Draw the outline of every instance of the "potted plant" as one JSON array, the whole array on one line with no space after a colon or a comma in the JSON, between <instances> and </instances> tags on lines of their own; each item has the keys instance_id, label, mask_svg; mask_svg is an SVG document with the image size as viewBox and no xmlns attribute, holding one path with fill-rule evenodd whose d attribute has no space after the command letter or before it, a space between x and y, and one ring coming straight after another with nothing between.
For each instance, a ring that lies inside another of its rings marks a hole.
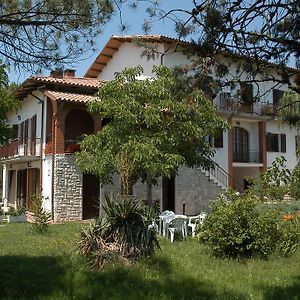
<instances>
[{"instance_id":1,"label":"potted plant","mask_svg":"<svg viewBox=\"0 0 300 300\"><path fill-rule=\"evenodd\" d=\"M22 223L27 222L27 217L25 213L24 208L21 206L16 209L11 207L10 208L8 212L7 219L8 223Z\"/></svg>"}]
</instances>

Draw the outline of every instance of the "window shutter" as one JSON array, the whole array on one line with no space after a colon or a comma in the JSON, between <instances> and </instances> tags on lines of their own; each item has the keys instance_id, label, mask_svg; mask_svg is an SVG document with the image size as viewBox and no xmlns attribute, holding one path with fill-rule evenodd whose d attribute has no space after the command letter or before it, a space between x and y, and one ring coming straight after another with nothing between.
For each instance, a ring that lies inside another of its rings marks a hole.
<instances>
[{"instance_id":1,"label":"window shutter","mask_svg":"<svg viewBox=\"0 0 300 300\"><path fill-rule=\"evenodd\" d=\"M217 148L223 148L223 130L220 128L219 128L216 133L214 137L214 147Z\"/></svg>"},{"instance_id":2,"label":"window shutter","mask_svg":"<svg viewBox=\"0 0 300 300\"><path fill-rule=\"evenodd\" d=\"M266 138L266 143L267 151L273 151L271 150L272 146L272 135L271 133L267 133Z\"/></svg>"},{"instance_id":3,"label":"window shutter","mask_svg":"<svg viewBox=\"0 0 300 300\"><path fill-rule=\"evenodd\" d=\"M281 152L285 153L286 151L286 136L285 134L281 134L280 136L281 140Z\"/></svg>"}]
</instances>

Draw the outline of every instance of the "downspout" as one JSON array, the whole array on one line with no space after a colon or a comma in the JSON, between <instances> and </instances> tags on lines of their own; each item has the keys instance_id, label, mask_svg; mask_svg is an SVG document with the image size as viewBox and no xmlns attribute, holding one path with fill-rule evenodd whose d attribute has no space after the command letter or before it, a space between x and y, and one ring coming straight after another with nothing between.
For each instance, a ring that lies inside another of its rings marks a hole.
<instances>
[{"instance_id":1,"label":"downspout","mask_svg":"<svg viewBox=\"0 0 300 300\"><path fill-rule=\"evenodd\" d=\"M62 109L63 105L63 102L59 109L57 107L57 102L55 112L52 105L53 112L52 119L52 158L51 183L51 217L53 221L54 219L54 176L55 170L54 165L55 161L56 145L56 135L55 133L57 117L59 110Z\"/></svg>"},{"instance_id":2,"label":"downspout","mask_svg":"<svg viewBox=\"0 0 300 300\"><path fill-rule=\"evenodd\" d=\"M39 182L40 180L39 188L40 194L42 197L43 184L42 186L43 174L43 151L44 133L44 109L45 105L44 99L42 99L31 93L32 96L38 100L41 105L42 103L42 112L41 117L42 121L41 124L41 128L40 137L41 135L40 142L40 174ZM44 87L40 87L39 89L43 88Z\"/></svg>"}]
</instances>

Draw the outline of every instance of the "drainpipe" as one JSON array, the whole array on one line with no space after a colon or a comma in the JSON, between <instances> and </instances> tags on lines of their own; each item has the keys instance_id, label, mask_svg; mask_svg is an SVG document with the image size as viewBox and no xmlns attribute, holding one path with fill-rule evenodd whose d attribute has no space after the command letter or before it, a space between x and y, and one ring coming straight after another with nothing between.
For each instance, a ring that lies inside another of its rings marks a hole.
<instances>
[{"instance_id":1,"label":"drainpipe","mask_svg":"<svg viewBox=\"0 0 300 300\"><path fill-rule=\"evenodd\" d=\"M39 177L40 184L39 188L41 197L42 197L42 193L43 187L42 183L43 177L43 151L44 133L44 109L45 105L44 99L42 99L31 93L32 96L37 99L42 106L41 113L41 123L40 142L40 179ZM42 88L44 88L44 86L38 88L38 90Z\"/></svg>"},{"instance_id":2,"label":"drainpipe","mask_svg":"<svg viewBox=\"0 0 300 300\"><path fill-rule=\"evenodd\" d=\"M56 103L56 110L55 112L53 108L52 123L52 158L51 183L51 217L53 221L54 219L54 176L55 170L54 165L55 161L56 145L56 133L55 135L56 124L58 112L62 109L63 105L63 103L62 102L59 108L58 108Z\"/></svg>"}]
</instances>

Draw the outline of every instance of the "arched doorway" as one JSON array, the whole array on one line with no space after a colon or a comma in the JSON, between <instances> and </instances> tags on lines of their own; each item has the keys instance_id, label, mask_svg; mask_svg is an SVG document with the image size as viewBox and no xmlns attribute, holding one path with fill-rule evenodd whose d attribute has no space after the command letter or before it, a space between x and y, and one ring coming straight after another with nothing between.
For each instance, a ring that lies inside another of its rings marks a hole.
<instances>
[{"instance_id":1,"label":"arched doorway","mask_svg":"<svg viewBox=\"0 0 300 300\"><path fill-rule=\"evenodd\" d=\"M91 116L87 111L80 109L72 109L68 114L65 120L65 144L67 145L73 143L73 144L81 140L83 135L86 134L90 134L94 133L94 122Z\"/></svg>"},{"instance_id":2,"label":"arched doorway","mask_svg":"<svg viewBox=\"0 0 300 300\"><path fill-rule=\"evenodd\" d=\"M249 162L249 136L248 132L244 128L238 127L234 127L233 130L233 161L236 162Z\"/></svg>"},{"instance_id":3,"label":"arched doorway","mask_svg":"<svg viewBox=\"0 0 300 300\"><path fill-rule=\"evenodd\" d=\"M90 114L86 111L82 109L72 109L68 114L65 120L65 152L71 153L80 149L78 144L82 139L84 135L93 134L94 132L94 123L93 119ZM83 174L82 179L82 218L87 219L94 218L99 216L99 200L100 184L99 179L95 176L91 174Z\"/></svg>"}]
</instances>

